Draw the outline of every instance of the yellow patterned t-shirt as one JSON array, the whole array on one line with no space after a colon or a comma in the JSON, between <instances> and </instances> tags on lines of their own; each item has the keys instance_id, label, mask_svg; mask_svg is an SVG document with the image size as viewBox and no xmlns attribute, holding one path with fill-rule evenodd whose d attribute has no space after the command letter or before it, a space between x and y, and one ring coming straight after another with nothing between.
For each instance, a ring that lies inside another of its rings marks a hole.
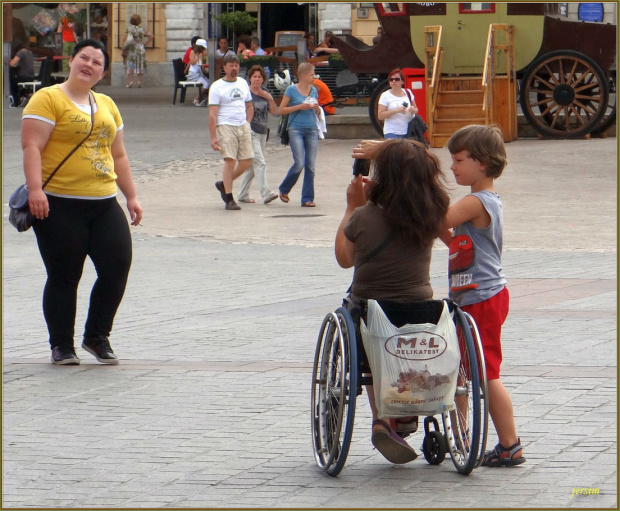
<instances>
[{"instance_id":1,"label":"yellow patterned t-shirt","mask_svg":"<svg viewBox=\"0 0 620 511\"><path fill-rule=\"evenodd\" d=\"M111 149L117 131L123 128L122 118L113 100L106 95L93 92L92 96L96 104L93 130L89 137L62 166L45 187L45 191L53 194L96 198L113 196L117 193L116 177ZM43 182L74 147L89 134L92 116L81 109L56 85L39 90L30 100L24 110L23 118L34 118L54 125L54 129L42 152L42 176Z\"/></svg>"}]
</instances>

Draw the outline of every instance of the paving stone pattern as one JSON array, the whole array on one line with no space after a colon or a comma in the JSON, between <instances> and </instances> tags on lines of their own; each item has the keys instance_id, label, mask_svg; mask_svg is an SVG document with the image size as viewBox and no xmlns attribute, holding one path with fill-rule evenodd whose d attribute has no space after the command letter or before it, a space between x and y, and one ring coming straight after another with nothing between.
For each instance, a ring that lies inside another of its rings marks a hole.
<instances>
[{"instance_id":1,"label":"paving stone pattern","mask_svg":"<svg viewBox=\"0 0 620 511\"><path fill-rule=\"evenodd\" d=\"M339 269L334 259L332 241L344 208L345 187L350 176L352 141L321 141L318 160L316 211L306 212L296 205L300 184L293 191L290 204L244 205L242 212L226 212L213 185L221 165L208 143L207 109L172 106L147 88L142 102L132 103L132 91L109 89L118 99L126 125L126 141L145 211L144 226L133 230L134 262L125 298L117 316L111 342L122 363L104 367L79 347L80 367L52 366L40 301L45 276L33 232L18 234L8 223L7 196L22 181L18 109L4 110L3 205L3 389L2 505L9 508L617 508L616 139L563 141L520 140L508 145L510 165L498 183L506 214L505 268L511 294L511 311L503 332L503 379L513 399L518 432L523 442L528 463L512 469L477 469L467 478L457 473L448 457L441 466L429 466L422 457L405 466L392 465L373 449L370 440L370 411L364 395L358 401L353 444L344 470L338 478L327 477L315 466L310 439L310 374L317 333L324 314L338 306L350 281L352 271ZM275 190L291 163L290 150L272 144L268 156L270 182ZM436 296L446 296L447 250L436 245L430 272ZM79 291L75 341L78 346L94 271L88 261ZM438 149L454 199L464 194L450 179L448 152ZM417 432L410 443L419 450L423 435ZM154 129L154 119L167 126L167 134ZM498 441L491 429L489 448Z\"/></svg>"}]
</instances>

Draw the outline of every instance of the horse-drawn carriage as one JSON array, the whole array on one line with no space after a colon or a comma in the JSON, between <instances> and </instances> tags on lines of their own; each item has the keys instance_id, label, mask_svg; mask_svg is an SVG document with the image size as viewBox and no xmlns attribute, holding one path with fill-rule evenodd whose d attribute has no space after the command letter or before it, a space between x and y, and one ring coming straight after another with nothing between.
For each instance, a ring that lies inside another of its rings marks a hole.
<instances>
[{"instance_id":1,"label":"horse-drawn carriage","mask_svg":"<svg viewBox=\"0 0 620 511\"><path fill-rule=\"evenodd\" d=\"M456 127L455 122L446 122L445 112L456 114L452 101L441 118L441 81L446 82L448 88L461 91L488 74L487 65L489 53L498 52L491 46L491 27L506 27L506 63L499 58L493 73L514 78L514 87L519 86L519 93L507 94L504 99L514 111L518 102L522 113L540 134L550 137L579 137L604 133L616 120L615 100L616 25L599 21L571 21L559 11L562 4L536 3L375 3L375 10L384 32L379 44L369 46L351 35L339 36L335 42L350 70L355 73L373 73L385 76L394 68L426 68L427 122L430 130L449 132ZM376 117L376 107L380 94L389 87L386 81L376 88L369 107L372 120L378 130L382 127ZM440 30L440 45L429 56L429 29ZM483 112L462 120L467 123L485 121ZM436 67L439 59L441 66L438 77L433 77L428 68ZM603 4L583 4L589 7ZM516 138L516 112L514 122Z\"/></svg>"}]
</instances>

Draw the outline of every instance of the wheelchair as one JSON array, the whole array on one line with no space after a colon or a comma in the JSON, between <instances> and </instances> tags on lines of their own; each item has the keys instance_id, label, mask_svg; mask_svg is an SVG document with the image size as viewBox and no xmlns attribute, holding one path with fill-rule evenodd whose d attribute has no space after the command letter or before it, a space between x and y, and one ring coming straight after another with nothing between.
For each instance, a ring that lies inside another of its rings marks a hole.
<instances>
[{"instance_id":1,"label":"wheelchair","mask_svg":"<svg viewBox=\"0 0 620 511\"><path fill-rule=\"evenodd\" d=\"M318 337L313 366L311 398L311 427L314 455L318 467L332 477L337 476L344 467L352 439L357 397L361 395L363 385L372 385L372 378L361 338L359 325L366 315L365 302L358 304L346 297L343 305L325 316ZM457 333L461 358L455 395L455 408L441 414L444 433L440 432L439 424L435 417L424 417L425 434L422 446L422 451L427 462L434 465L442 463L448 451L458 472L467 475L481 464L485 452L488 426L487 380L482 348L477 328L472 317L449 300L431 300L440 306L447 302Z\"/></svg>"}]
</instances>

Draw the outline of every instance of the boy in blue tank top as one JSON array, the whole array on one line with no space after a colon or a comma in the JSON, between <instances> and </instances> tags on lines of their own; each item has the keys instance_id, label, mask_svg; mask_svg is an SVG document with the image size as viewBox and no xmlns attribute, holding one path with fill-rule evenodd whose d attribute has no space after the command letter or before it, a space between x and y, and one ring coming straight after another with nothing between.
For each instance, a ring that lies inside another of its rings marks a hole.
<instances>
[{"instance_id":1,"label":"boy in blue tank top","mask_svg":"<svg viewBox=\"0 0 620 511\"><path fill-rule=\"evenodd\" d=\"M452 168L457 184L471 187L471 193L450 207L446 216L446 230L440 237L449 248L449 264L450 298L473 317L478 327L482 343L487 373L489 409L499 440L495 448L485 453L482 465L493 467L518 465L525 462L522 446L516 432L512 401L500 378L500 367L502 359L501 340L501 328L507 316L509 307L509 296L501 264L503 216L501 199L494 191L494 180L500 176L507 162L501 130L493 126L469 125L454 133L447 144L453 160Z\"/></svg>"}]
</instances>

